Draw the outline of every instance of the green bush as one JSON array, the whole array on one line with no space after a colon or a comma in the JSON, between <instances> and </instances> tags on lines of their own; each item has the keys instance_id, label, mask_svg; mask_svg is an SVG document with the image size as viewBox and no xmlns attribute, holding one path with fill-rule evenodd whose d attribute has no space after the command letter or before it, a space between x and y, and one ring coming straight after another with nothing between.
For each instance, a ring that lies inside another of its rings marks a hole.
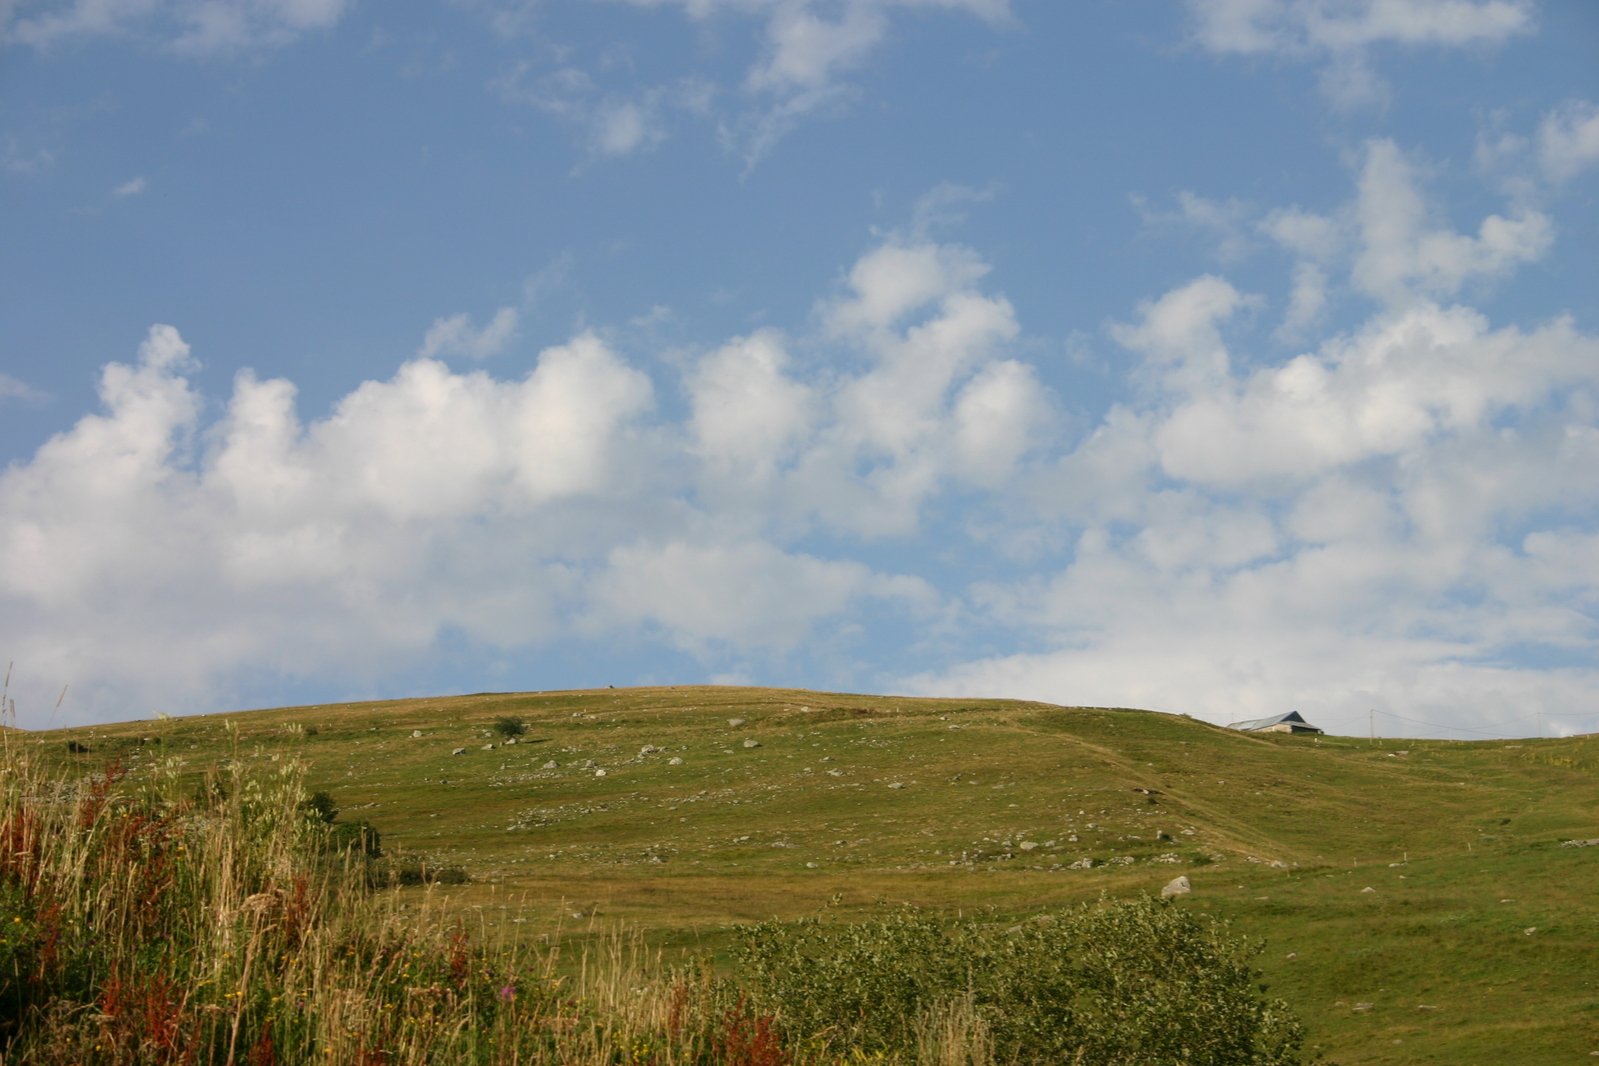
<instances>
[{"instance_id":1,"label":"green bush","mask_svg":"<svg viewBox=\"0 0 1599 1066\"><path fill-rule=\"evenodd\" d=\"M497 734L506 739L523 736L526 732L526 723L522 718L513 716L503 716L496 719L492 727Z\"/></svg>"},{"instance_id":2,"label":"green bush","mask_svg":"<svg viewBox=\"0 0 1599 1066\"><path fill-rule=\"evenodd\" d=\"M1276 1066L1298 1062L1303 1029L1281 1002L1262 1000L1250 961L1257 950L1171 903L1142 899L1044 915L1010 928L971 920L944 923L911 908L853 925L769 922L746 929L739 958L759 1004L775 1012L787 1033L819 1035L823 1050L836 1053L848 1048L911 1056L930 1019L966 1002L1002 1061Z\"/></svg>"}]
</instances>

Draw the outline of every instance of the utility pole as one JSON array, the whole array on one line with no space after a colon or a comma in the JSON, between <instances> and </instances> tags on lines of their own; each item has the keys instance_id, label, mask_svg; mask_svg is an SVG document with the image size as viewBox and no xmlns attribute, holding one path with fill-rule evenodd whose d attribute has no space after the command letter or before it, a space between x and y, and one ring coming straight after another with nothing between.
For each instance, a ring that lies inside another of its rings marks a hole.
<instances>
[{"instance_id":1,"label":"utility pole","mask_svg":"<svg viewBox=\"0 0 1599 1066\"><path fill-rule=\"evenodd\" d=\"M1369 709L1368 713L1369 719L1370 737L1370 741L1373 745L1375 742L1374 709Z\"/></svg>"}]
</instances>

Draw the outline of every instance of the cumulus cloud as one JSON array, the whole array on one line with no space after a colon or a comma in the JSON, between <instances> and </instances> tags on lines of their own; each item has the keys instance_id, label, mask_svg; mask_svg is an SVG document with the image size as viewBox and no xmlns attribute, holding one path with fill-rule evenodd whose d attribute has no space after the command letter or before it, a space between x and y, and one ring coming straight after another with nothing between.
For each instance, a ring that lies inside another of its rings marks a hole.
<instances>
[{"instance_id":1,"label":"cumulus cloud","mask_svg":"<svg viewBox=\"0 0 1599 1066\"><path fill-rule=\"evenodd\" d=\"M1367 144L1353 203L1324 214L1297 207L1266 211L1256 226L1297 264L1278 337L1320 329L1330 290L1346 281L1376 303L1369 318L1282 358L1251 345L1246 313L1263 302L1218 275L1203 275L1144 302L1107 332L1137 357L1131 395L1030 477L1037 537L1069 545L1063 566L969 587L966 608L989 624L1022 634L1032 651L976 658L899 679L910 690L941 695L995 693L1057 701L1158 707L1225 722L1298 708L1335 730L1360 728L1369 708L1445 728L1512 734L1530 731L1536 714L1567 713L1599 679L1592 660L1599 610L1592 565L1599 486L1584 468L1599 459L1599 341L1564 316L1528 326L1499 324L1452 299L1543 255L1554 232L1549 218L1525 208L1488 218L1472 233L1455 232L1436 212L1414 163L1390 141ZM1544 666L1522 665L1528 647L1539 649Z\"/></svg>"},{"instance_id":2,"label":"cumulus cloud","mask_svg":"<svg viewBox=\"0 0 1599 1066\"><path fill-rule=\"evenodd\" d=\"M915 530L926 504L952 483L1000 487L1026 462L1048 417L1033 371L1003 354L1017 327L1009 303L977 289L987 267L965 248L913 245L896 236L868 250L818 315L826 327L812 342L836 351L836 365L797 366L776 330L733 339L686 362L681 381L690 409L679 423L660 416L654 382L596 333L545 349L520 377L452 369L437 356L487 354L515 321L476 329L462 315L437 322L420 352L385 379L362 382L314 421L300 418L294 383L240 372L219 415L193 385L198 364L176 328L154 326L131 364L109 363L101 376L101 411L87 416L0 475L9 521L0 532L0 636L35 677L68 677L93 713L110 716L222 700L257 677L373 676L460 633L481 647L523 649L561 631L639 635L711 660L790 653L828 619L865 610L917 615L934 609L939 596L923 578L802 549L804 537L878 537Z\"/></svg>"},{"instance_id":3,"label":"cumulus cloud","mask_svg":"<svg viewBox=\"0 0 1599 1066\"><path fill-rule=\"evenodd\" d=\"M1138 304L1106 332L1129 353L1126 386L1103 412L1074 413L1024 357L1019 317L976 250L932 239L922 225L878 237L817 302L809 333L765 329L658 360L634 359L601 333L581 333L508 375L440 360L500 345L463 315L439 320L419 354L304 420L291 382L241 373L220 406L198 393L195 357L175 328L153 327L133 361L105 366L97 410L0 473L0 639L52 696L64 680L103 718L216 705L263 677L358 682L457 646L521 654L557 640L648 644L742 673L846 641L875 619L910 625L950 666L857 678L879 687L1160 707L1224 721L1297 707L1335 729L1360 724L1368 708L1492 731L1594 689L1598 606L1599 341L1568 318L1505 325L1458 301L1470 284L1527 262L1529 244L1455 233L1436 215L1411 162L1389 142L1373 142L1347 208L1266 210L1256 228L1298 264L1284 320L1319 338L1287 355L1260 349L1251 320L1266 300L1215 273L1193 278ZM1329 332L1316 302L1341 283L1369 292L1368 318ZM994 566L993 546L1033 545ZM654 380L643 367L675 368L675 380ZM1459 263L1440 262L1439 233Z\"/></svg>"},{"instance_id":4,"label":"cumulus cloud","mask_svg":"<svg viewBox=\"0 0 1599 1066\"><path fill-rule=\"evenodd\" d=\"M1468 282L1502 277L1521 264L1542 258L1553 242L1553 227L1548 215L1524 207L1506 215L1492 214L1482 220L1475 235L1461 234L1433 223L1414 165L1392 140L1381 139L1369 142L1360 178L1357 206L1360 246L1353 273L1353 281L1368 294L1395 303L1417 296L1453 296Z\"/></svg>"},{"instance_id":5,"label":"cumulus cloud","mask_svg":"<svg viewBox=\"0 0 1599 1066\"><path fill-rule=\"evenodd\" d=\"M0 18L0 39L42 48L64 40L88 36L150 37L184 53L211 55L286 43L306 32L331 28L342 18L350 0L42 0L35 2L23 1L10 10L9 18Z\"/></svg>"},{"instance_id":6,"label":"cumulus cloud","mask_svg":"<svg viewBox=\"0 0 1599 1066\"><path fill-rule=\"evenodd\" d=\"M695 651L712 642L742 649L763 647L787 650L806 638L821 619L843 613L857 598L868 597L922 603L937 601L932 589L918 577L878 575L859 562L821 559L782 551L764 542L712 543L675 541L663 544L627 546L613 551L595 587L595 614L589 621L607 628L617 625L657 625L671 642Z\"/></svg>"},{"instance_id":7,"label":"cumulus cloud","mask_svg":"<svg viewBox=\"0 0 1599 1066\"><path fill-rule=\"evenodd\" d=\"M139 176L122 183L115 187L112 192L113 197L117 199L125 199L141 195L148 189L148 183L146 178Z\"/></svg>"}]
</instances>

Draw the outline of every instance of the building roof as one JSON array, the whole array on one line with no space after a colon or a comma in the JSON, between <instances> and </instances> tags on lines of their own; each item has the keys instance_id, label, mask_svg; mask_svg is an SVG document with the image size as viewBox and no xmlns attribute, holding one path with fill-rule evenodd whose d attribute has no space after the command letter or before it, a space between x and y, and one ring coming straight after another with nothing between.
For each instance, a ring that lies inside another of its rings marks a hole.
<instances>
[{"instance_id":1,"label":"building roof","mask_svg":"<svg viewBox=\"0 0 1599 1066\"><path fill-rule=\"evenodd\" d=\"M1283 723L1296 723L1304 726L1308 729L1317 729L1311 725L1296 711L1290 711L1285 713L1263 718L1232 723L1227 728L1243 731L1251 731L1264 729Z\"/></svg>"}]
</instances>

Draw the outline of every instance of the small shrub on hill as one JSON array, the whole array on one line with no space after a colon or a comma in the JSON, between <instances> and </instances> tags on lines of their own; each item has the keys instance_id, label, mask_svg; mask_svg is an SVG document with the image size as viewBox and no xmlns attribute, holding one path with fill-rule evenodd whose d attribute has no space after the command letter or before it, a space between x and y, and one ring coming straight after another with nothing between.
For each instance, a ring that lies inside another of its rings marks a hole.
<instances>
[{"instance_id":1,"label":"small shrub on hill","mask_svg":"<svg viewBox=\"0 0 1599 1066\"><path fill-rule=\"evenodd\" d=\"M522 718L513 716L501 716L495 720L492 727L494 732L503 738L508 739L525 735L526 731L526 723Z\"/></svg>"}]
</instances>

